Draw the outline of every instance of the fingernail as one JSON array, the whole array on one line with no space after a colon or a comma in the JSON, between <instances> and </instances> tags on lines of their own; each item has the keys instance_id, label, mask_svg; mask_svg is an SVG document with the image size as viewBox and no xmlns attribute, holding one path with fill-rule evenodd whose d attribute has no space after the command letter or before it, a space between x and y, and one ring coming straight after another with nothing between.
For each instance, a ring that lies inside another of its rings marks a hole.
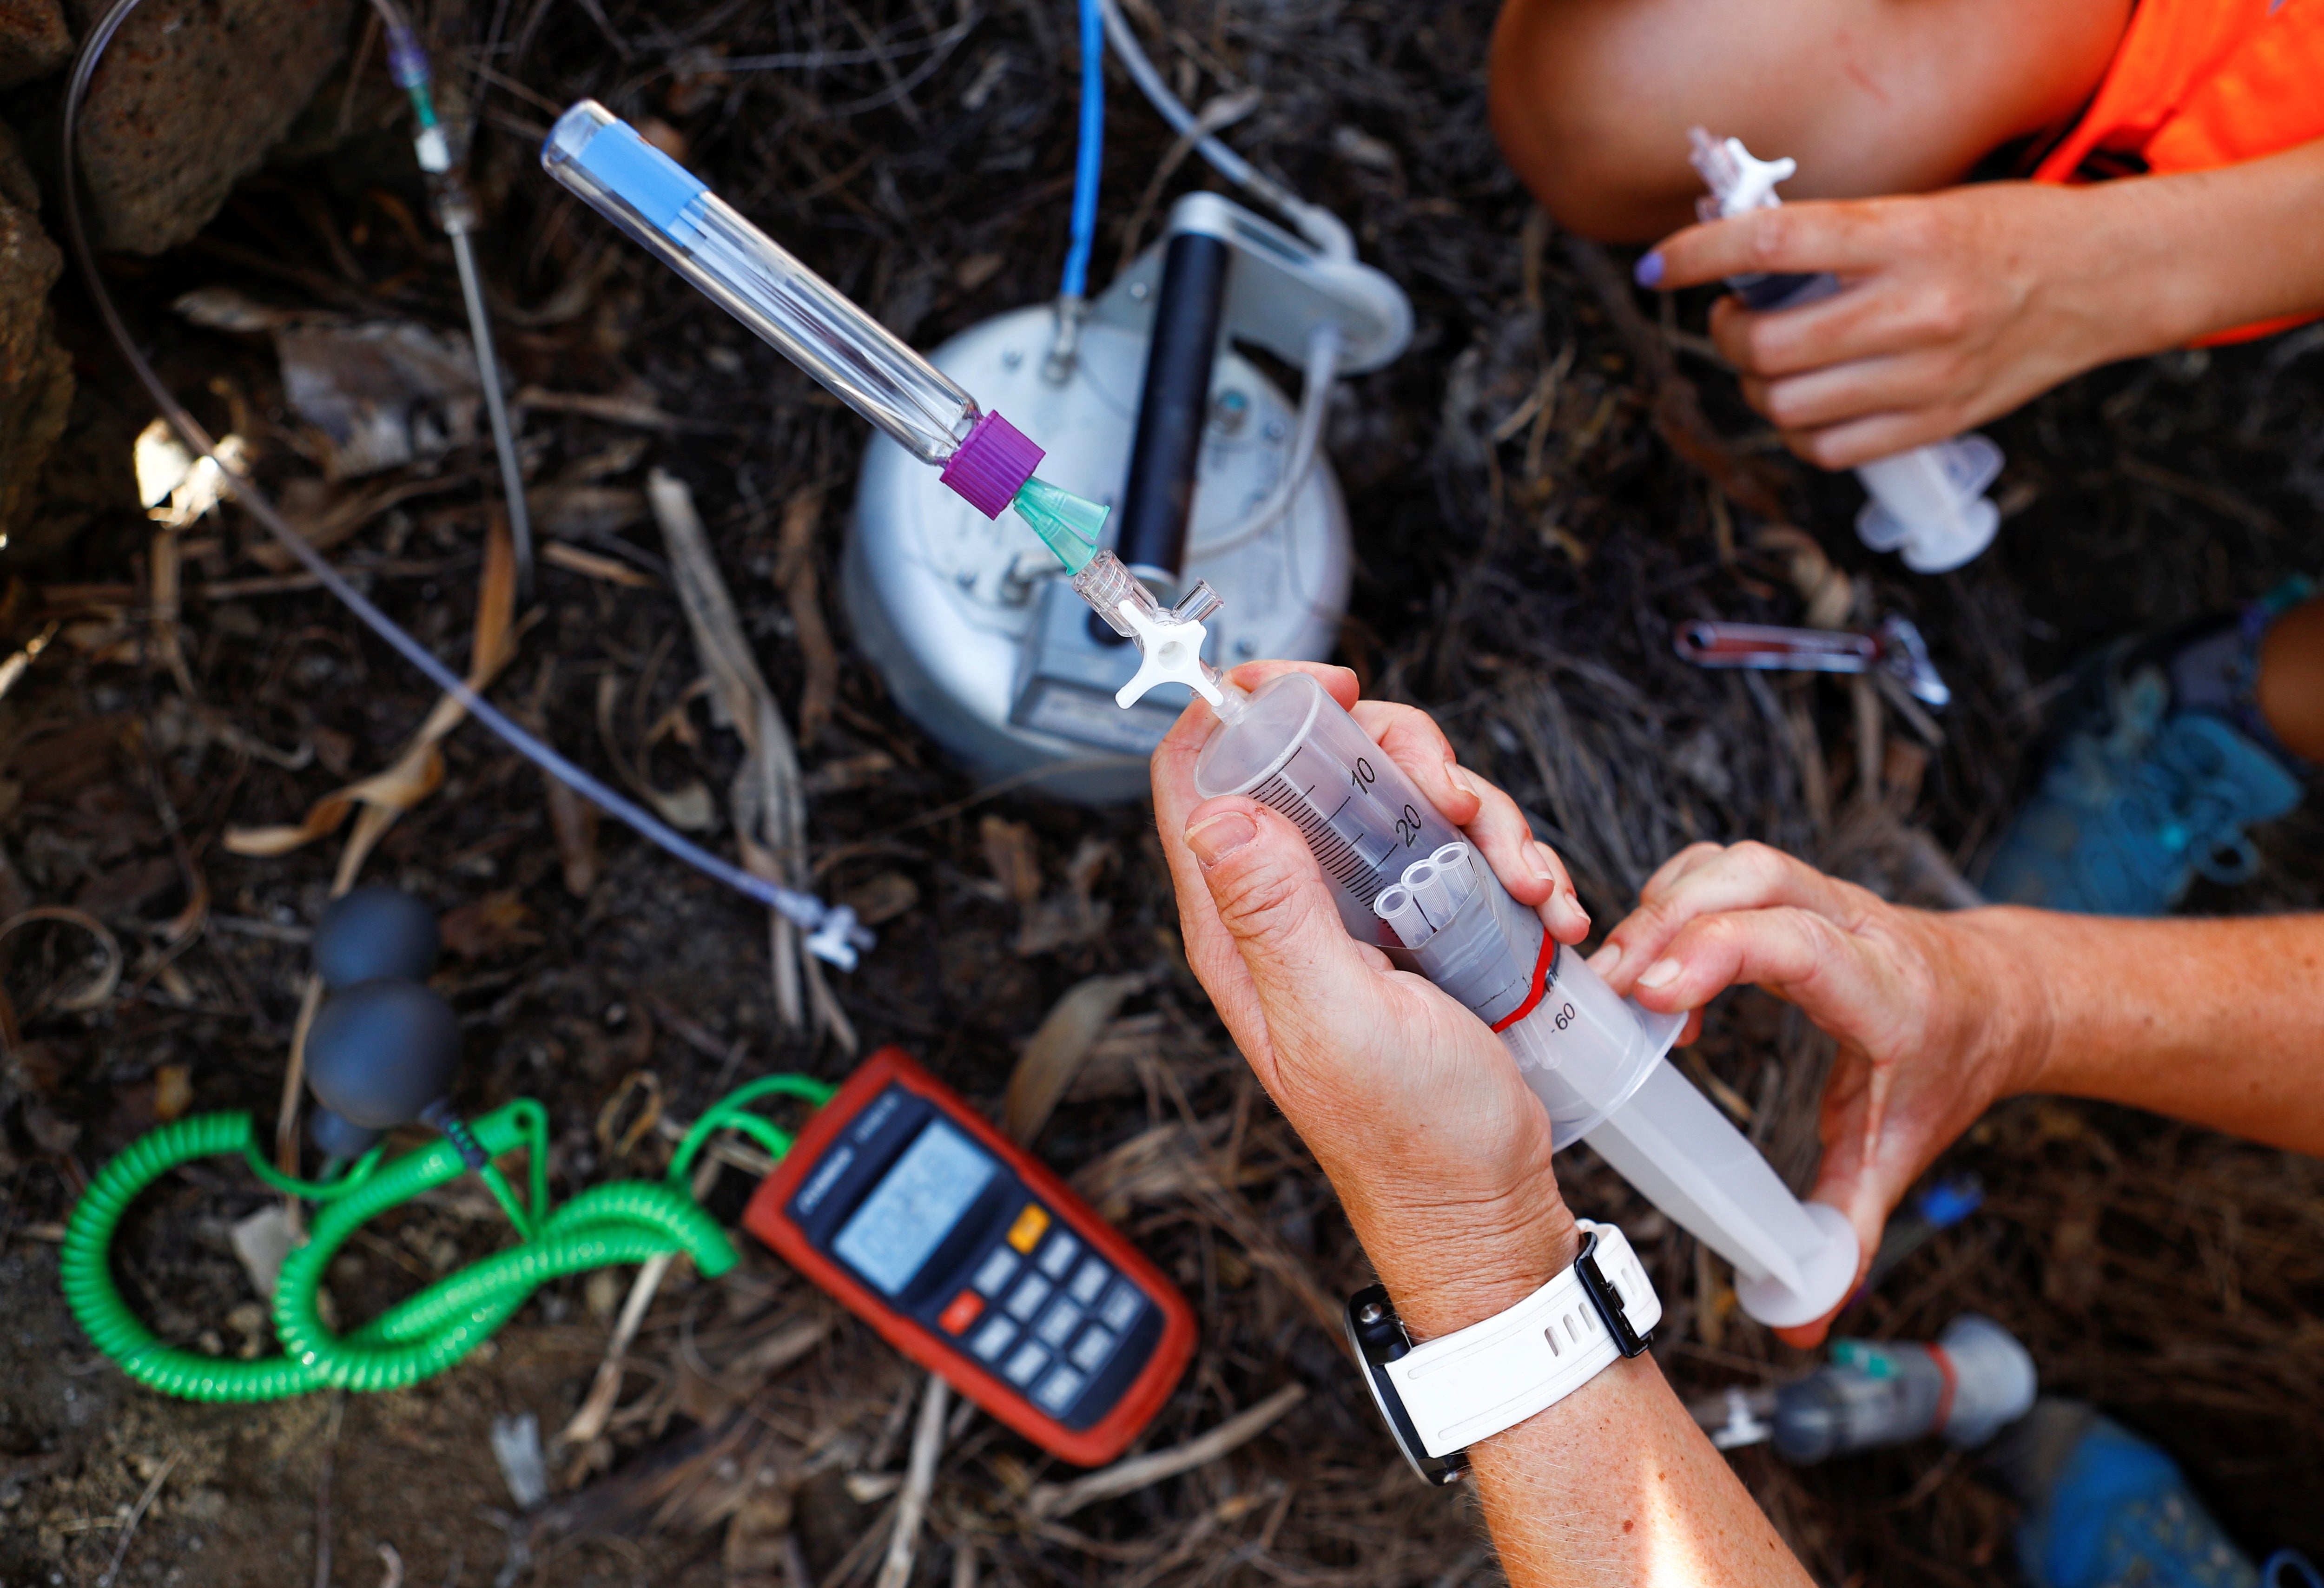
<instances>
[{"instance_id":1,"label":"fingernail","mask_svg":"<svg viewBox=\"0 0 2324 1588\"><path fill-rule=\"evenodd\" d=\"M1624 950L1618 943L1609 941L1584 961L1589 968L1602 977L1609 975L1619 965L1624 956Z\"/></svg>"},{"instance_id":2,"label":"fingernail","mask_svg":"<svg viewBox=\"0 0 2324 1588\"><path fill-rule=\"evenodd\" d=\"M1664 278L1665 268L1664 257L1658 250L1649 252L1640 258L1634 268L1634 279L1639 287L1651 289L1659 286Z\"/></svg>"},{"instance_id":3,"label":"fingernail","mask_svg":"<svg viewBox=\"0 0 2324 1588\"><path fill-rule=\"evenodd\" d=\"M1563 928L1578 937L1586 933L1590 925L1590 917L1572 890L1563 890L1554 896L1552 908Z\"/></svg>"},{"instance_id":4,"label":"fingernail","mask_svg":"<svg viewBox=\"0 0 2324 1588\"><path fill-rule=\"evenodd\" d=\"M1444 768L1446 778L1455 789L1473 799L1481 799L1480 791L1465 772L1457 763L1448 761Z\"/></svg>"},{"instance_id":5,"label":"fingernail","mask_svg":"<svg viewBox=\"0 0 2324 1588\"><path fill-rule=\"evenodd\" d=\"M1526 855L1534 877L1539 880L1554 880L1557 874L1552 852L1546 845L1536 842L1528 849Z\"/></svg>"},{"instance_id":6,"label":"fingernail","mask_svg":"<svg viewBox=\"0 0 2324 1588\"><path fill-rule=\"evenodd\" d=\"M1677 959L1665 957L1653 965L1638 977L1637 985L1649 989L1658 989L1675 980L1683 967Z\"/></svg>"},{"instance_id":7,"label":"fingernail","mask_svg":"<svg viewBox=\"0 0 2324 1588\"><path fill-rule=\"evenodd\" d=\"M1185 840L1200 863L1207 870L1227 856L1256 837L1256 826L1250 815L1235 809L1209 817L1186 830Z\"/></svg>"}]
</instances>

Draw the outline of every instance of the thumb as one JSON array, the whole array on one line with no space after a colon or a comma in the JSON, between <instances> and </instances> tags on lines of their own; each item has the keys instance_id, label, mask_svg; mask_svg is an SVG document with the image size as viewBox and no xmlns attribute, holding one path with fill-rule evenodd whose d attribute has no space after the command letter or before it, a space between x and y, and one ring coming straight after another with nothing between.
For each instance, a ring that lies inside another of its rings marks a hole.
<instances>
[{"instance_id":1,"label":"thumb","mask_svg":"<svg viewBox=\"0 0 2324 1588\"><path fill-rule=\"evenodd\" d=\"M1859 1245L1859 1265L1855 1287L1832 1315L1800 1328L1775 1331L1789 1343L1804 1348L1820 1344L1835 1318L1854 1298L1877 1252L1885 1233L1887 1215L1918 1172L1918 1164L1895 1162L1879 1150L1887 1088L1886 1074L1863 1056L1844 1048L1826 1087L1821 1133L1827 1146L1811 1199L1840 1209L1856 1233Z\"/></svg>"},{"instance_id":2,"label":"thumb","mask_svg":"<svg viewBox=\"0 0 2324 1588\"><path fill-rule=\"evenodd\" d=\"M1190 813L1185 835L1218 914L1246 966L1273 1031L1287 1018L1321 1028L1344 1021L1350 999L1365 997L1370 983L1366 953L1349 935L1318 863L1293 825L1277 813L1245 797L1220 797L1199 805Z\"/></svg>"}]
</instances>

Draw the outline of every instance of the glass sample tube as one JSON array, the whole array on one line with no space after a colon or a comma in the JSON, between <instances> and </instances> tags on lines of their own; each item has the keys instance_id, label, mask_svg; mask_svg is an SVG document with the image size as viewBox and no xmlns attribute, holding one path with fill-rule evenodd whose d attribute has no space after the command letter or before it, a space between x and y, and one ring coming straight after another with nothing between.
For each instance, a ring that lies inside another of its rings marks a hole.
<instances>
[{"instance_id":1,"label":"glass sample tube","mask_svg":"<svg viewBox=\"0 0 2324 1588\"><path fill-rule=\"evenodd\" d=\"M973 397L708 189L701 181L594 100L584 99L561 115L542 148L544 169L915 456L930 464L945 464L984 417Z\"/></svg>"}]
</instances>

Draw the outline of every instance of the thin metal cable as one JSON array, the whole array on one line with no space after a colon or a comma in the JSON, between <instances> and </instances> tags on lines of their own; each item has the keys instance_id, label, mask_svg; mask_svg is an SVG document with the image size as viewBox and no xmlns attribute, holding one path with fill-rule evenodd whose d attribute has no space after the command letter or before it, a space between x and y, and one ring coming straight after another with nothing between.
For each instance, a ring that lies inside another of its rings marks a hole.
<instances>
[{"instance_id":1,"label":"thin metal cable","mask_svg":"<svg viewBox=\"0 0 2324 1588\"><path fill-rule=\"evenodd\" d=\"M81 214L76 167L78 118L95 68L114 37L142 0L116 0L83 41L69 80L63 112L60 163L68 242L108 332L161 413L190 449L219 469L238 501L319 583L393 649L521 755L674 856L809 930L811 948L821 956L851 968L858 950L874 940L846 906L832 908L813 896L752 875L695 844L522 729L377 608L289 523L254 483L217 457L215 443L201 425L174 397L134 341L97 269Z\"/></svg>"}]
</instances>

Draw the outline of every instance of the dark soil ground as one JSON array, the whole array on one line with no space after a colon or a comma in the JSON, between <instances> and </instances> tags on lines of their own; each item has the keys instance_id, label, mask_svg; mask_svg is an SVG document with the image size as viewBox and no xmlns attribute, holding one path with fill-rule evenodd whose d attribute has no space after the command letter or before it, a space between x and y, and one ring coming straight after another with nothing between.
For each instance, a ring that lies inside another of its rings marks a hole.
<instances>
[{"instance_id":1,"label":"dark soil ground","mask_svg":"<svg viewBox=\"0 0 2324 1588\"><path fill-rule=\"evenodd\" d=\"M917 1580L1353 1585L1499 1580L1472 1509L1421 1489L1393 1456L1321 1313L1368 1270L1312 1161L1266 1105L1184 969L1149 815L982 796L890 702L864 657L844 649L835 559L863 428L735 326L544 181L534 162L554 109L585 92L672 129L726 196L921 346L1053 291L1070 183L1072 30L1059 8L448 3L429 19L455 125L474 125L504 356L526 385L650 407L677 422L641 427L535 403L523 420L544 533L652 572L660 547L637 490L650 466L690 482L774 689L794 712L819 663L787 518L812 526L808 610L840 633L836 699L805 750L816 885L879 914L880 946L835 986L862 1048L898 1041L978 1102L996 1107L1021 1047L1055 1001L1087 975L1144 975L1037 1145L1165 1267L1203 1318L1199 1357L1146 1446L1191 1438L1289 1382L1310 1392L1222 1460L1071 1515L1038 1519L1028 1493L1068 1474L986 1419L964 1419L945 1445ZM1370 689L1440 714L1470 763L1505 781L1571 859L1602 923L1685 841L1763 837L1911 901L1971 873L2037 767L2044 706L2091 643L2232 604L2313 568L2324 450L2314 332L2213 355L2176 354L2075 382L1996 426L2010 517L1997 548L1966 571L1916 579L1857 544L1857 495L1787 459L1700 353L1703 300L1665 318L1605 258L1550 231L1500 165L1482 118L1488 4L1167 7L1137 18L1190 98L1264 92L1230 137L1351 220L1364 253L1412 294L1420 320L1411 352L1349 384L1331 448L1355 517L1359 575L1342 655ZM629 1353L622 1408L600 1445L556 1454L563 1498L521 1519L486 1430L529 1411L550 1433L579 1403L628 1281L573 1279L546 1289L461 1369L419 1389L231 1408L191 1406L130 1386L65 1314L56 1288L57 1234L79 1186L160 1117L242 1107L271 1121L318 912L341 839L259 860L231 853L227 828L295 820L323 794L389 762L432 703L409 670L326 598L246 555L262 534L231 508L183 531L182 682L152 620L152 546L126 478L131 439L151 416L69 283L60 294L84 391L47 486L64 561L19 569L0 641L67 625L0 710L0 916L64 905L101 921L125 969L93 1011L59 1009L90 960L89 936L35 922L6 938L20 1037L0 1076L0 1580L10 1583L871 1581L921 1379L759 1250L734 1278L672 1279ZM2045 1382L2162 1439L2255 1549L2324 1544L2324 1178L2316 1164L2115 1109L2026 1099L1998 1110L1947 1159L1988 1189L1986 1210L1909 1260L1847 1326L1879 1337L1928 1337L1966 1306L2004 1321L2032 1346ZM365 868L453 919L438 984L467 1028L459 1102L482 1109L522 1093L549 1106L559 1187L655 1173L669 1145L604 1115L631 1077L688 1120L732 1080L786 1068L836 1078L854 1061L774 1017L765 924L754 909L611 826L561 844L538 775L472 725L447 740L442 787L396 822ZM294 141L194 245L107 268L171 385L279 485L312 473L263 338L192 329L166 306L198 285L279 304L461 324L448 253L428 228L394 94L369 63L326 88ZM610 773L611 742L664 787L725 789L739 742L687 705L696 664L675 600L647 587L545 566L532 626L496 697ZM1795 1472L1751 1450L1736 1462L1819 1578L1837 1583L2013 1580L2010 1507L1969 1460L1928 1445ZM1840 681L1704 675L1674 660L1674 623L1696 615L1795 622L1836 577L1841 611L1904 611L1927 634L1958 699L1936 743ZM119 1251L124 1286L172 1341L230 1356L275 1349L225 1232L265 1198L222 1159L148 1199ZM447 657L466 656L486 512L487 447L419 469L434 488L373 515L333 553ZM1563 1167L1581 1209L1618 1219L1641 1242L1667 1299L1657 1355L1684 1392L1761 1380L1802 1361L1736 1312L1723 1271L1582 1153ZM1812 1030L1756 994L1729 998L1688 1059L1803 1185L1825 1051ZM502 1238L480 1194L456 1187L380 1221L332 1269L343 1316L369 1315ZM2188 907L2209 912L2314 908L2324 883L2324 822L2306 811L2262 834L2259 880ZM1119 78L1109 143L1099 278L1169 144ZM772 1332L797 1330L805 1353L771 1372L734 1366ZM713 1199L730 1214L748 1186L730 1172Z\"/></svg>"}]
</instances>

